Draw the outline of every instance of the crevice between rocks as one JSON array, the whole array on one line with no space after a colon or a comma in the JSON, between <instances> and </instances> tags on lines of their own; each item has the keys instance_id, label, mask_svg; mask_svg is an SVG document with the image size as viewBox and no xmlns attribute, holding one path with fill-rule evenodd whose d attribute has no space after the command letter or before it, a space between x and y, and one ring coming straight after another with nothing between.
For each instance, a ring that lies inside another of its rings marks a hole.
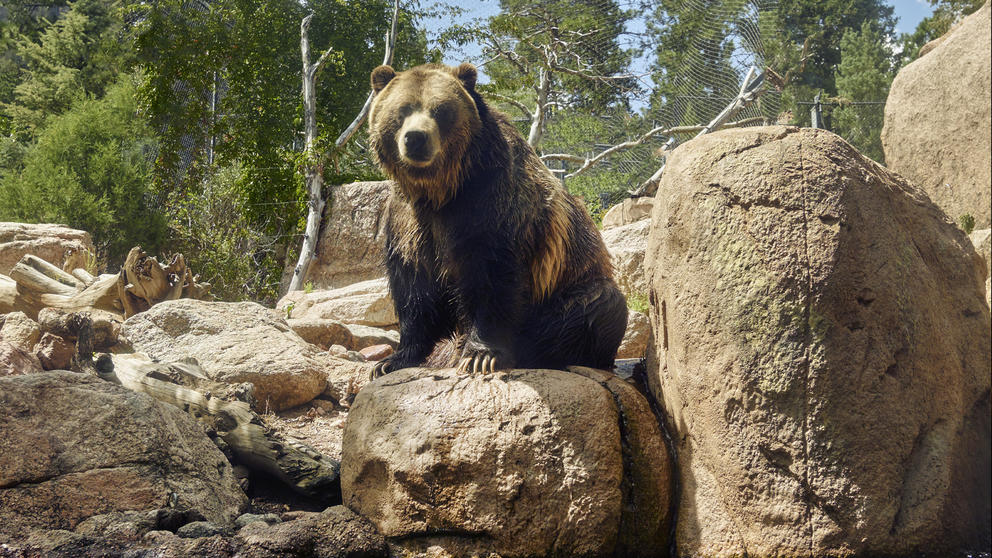
<instances>
[{"instance_id":1,"label":"crevice between rocks","mask_svg":"<svg viewBox=\"0 0 992 558\"><path fill-rule=\"evenodd\" d=\"M810 556L814 556L814 525L812 515L812 501L814 497L814 492L810 483L809 462L809 430L810 388L810 371L812 336L810 321L813 285L812 272L809 250L809 207L807 175L805 171L804 146L800 138L798 149L799 153L802 207L804 264L803 269L806 275L805 298L802 317L803 341L803 415L802 433L803 455L803 482L808 492L805 496L806 503L806 526Z\"/></svg>"}]
</instances>

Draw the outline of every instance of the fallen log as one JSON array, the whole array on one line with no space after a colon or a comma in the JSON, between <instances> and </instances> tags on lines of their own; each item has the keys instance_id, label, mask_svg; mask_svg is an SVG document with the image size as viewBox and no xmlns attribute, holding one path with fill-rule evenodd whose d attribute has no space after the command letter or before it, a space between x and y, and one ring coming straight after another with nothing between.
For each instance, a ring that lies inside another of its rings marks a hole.
<instances>
[{"instance_id":1,"label":"fallen log","mask_svg":"<svg viewBox=\"0 0 992 558\"><path fill-rule=\"evenodd\" d=\"M168 263L164 264L149 256L138 246L130 251L120 272L114 275L106 274L94 277L83 269L75 269L70 274L33 255L25 255L10 272L10 277L0 276L0 314L20 310L35 320L41 308L51 307L73 312L100 310L121 316L121 321L162 301L183 298L203 299L208 297L209 283L199 283L181 255L174 255Z\"/></svg>"},{"instance_id":2,"label":"fallen log","mask_svg":"<svg viewBox=\"0 0 992 558\"><path fill-rule=\"evenodd\" d=\"M186 411L213 430L230 448L239 462L251 469L264 472L277 478L301 494L325 499L333 492L338 481L339 464L304 444L283 439L264 426L262 419L245 402L224 400L175 383L177 377L184 382L201 383L209 387L207 376L196 365L188 363L163 364L153 362L145 355L138 353L103 357L98 361L97 372L101 378L118 383L130 390L147 394L160 401L166 402Z\"/></svg>"}]
</instances>

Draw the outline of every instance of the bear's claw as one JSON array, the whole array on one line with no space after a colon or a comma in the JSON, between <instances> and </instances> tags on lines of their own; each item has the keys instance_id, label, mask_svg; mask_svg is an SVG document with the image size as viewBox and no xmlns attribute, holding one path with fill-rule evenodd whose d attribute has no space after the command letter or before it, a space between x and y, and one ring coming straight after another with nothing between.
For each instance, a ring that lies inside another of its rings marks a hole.
<instances>
[{"instance_id":1,"label":"bear's claw","mask_svg":"<svg viewBox=\"0 0 992 558\"><path fill-rule=\"evenodd\" d=\"M462 373L475 373L492 374L498 369L496 356L486 353L481 353L468 357L464 357L458 362L457 370Z\"/></svg>"},{"instance_id":2,"label":"bear's claw","mask_svg":"<svg viewBox=\"0 0 992 558\"><path fill-rule=\"evenodd\" d=\"M389 359L384 359L376 362L371 371L369 376L369 380L372 381L389 373L392 372Z\"/></svg>"}]
</instances>

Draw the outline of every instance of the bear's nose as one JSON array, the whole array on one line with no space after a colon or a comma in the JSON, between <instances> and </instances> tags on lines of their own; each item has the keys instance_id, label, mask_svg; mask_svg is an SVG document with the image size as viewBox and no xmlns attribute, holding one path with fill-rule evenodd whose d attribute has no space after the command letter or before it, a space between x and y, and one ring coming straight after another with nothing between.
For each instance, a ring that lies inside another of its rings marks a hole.
<instances>
[{"instance_id":1,"label":"bear's nose","mask_svg":"<svg viewBox=\"0 0 992 558\"><path fill-rule=\"evenodd\" d=\"M422 131L411 130L406 132L404 138L405 147L408 152L412 154L420 154L423 150L427 143L428 137L426 133Z\"/></svg>"}]
</instances>

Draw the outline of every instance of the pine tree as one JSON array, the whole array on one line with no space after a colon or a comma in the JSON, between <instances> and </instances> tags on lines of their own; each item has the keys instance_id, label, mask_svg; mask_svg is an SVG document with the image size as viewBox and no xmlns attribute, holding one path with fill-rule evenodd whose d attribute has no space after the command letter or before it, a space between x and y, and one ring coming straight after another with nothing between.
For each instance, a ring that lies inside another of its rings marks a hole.
<instances>
[{"instance_id":1,"label":"pine tree","mask_svg":"<svg viewBox=\"0 0 992 558\"><path fill-rule=\"evenodd\" d=\"M865 21L858 31L850 30L844 34L840 44L841 58L835 79L841 106L832 113L833 130L857 148L865 155L879 162L885 162L880 138L883 119L881 107L876 105L862 106L849 104L850 102L885 101L894 75L892 68L892 54L883 34L875 28L871 22Z\"/></svg>"}]
</instances>

